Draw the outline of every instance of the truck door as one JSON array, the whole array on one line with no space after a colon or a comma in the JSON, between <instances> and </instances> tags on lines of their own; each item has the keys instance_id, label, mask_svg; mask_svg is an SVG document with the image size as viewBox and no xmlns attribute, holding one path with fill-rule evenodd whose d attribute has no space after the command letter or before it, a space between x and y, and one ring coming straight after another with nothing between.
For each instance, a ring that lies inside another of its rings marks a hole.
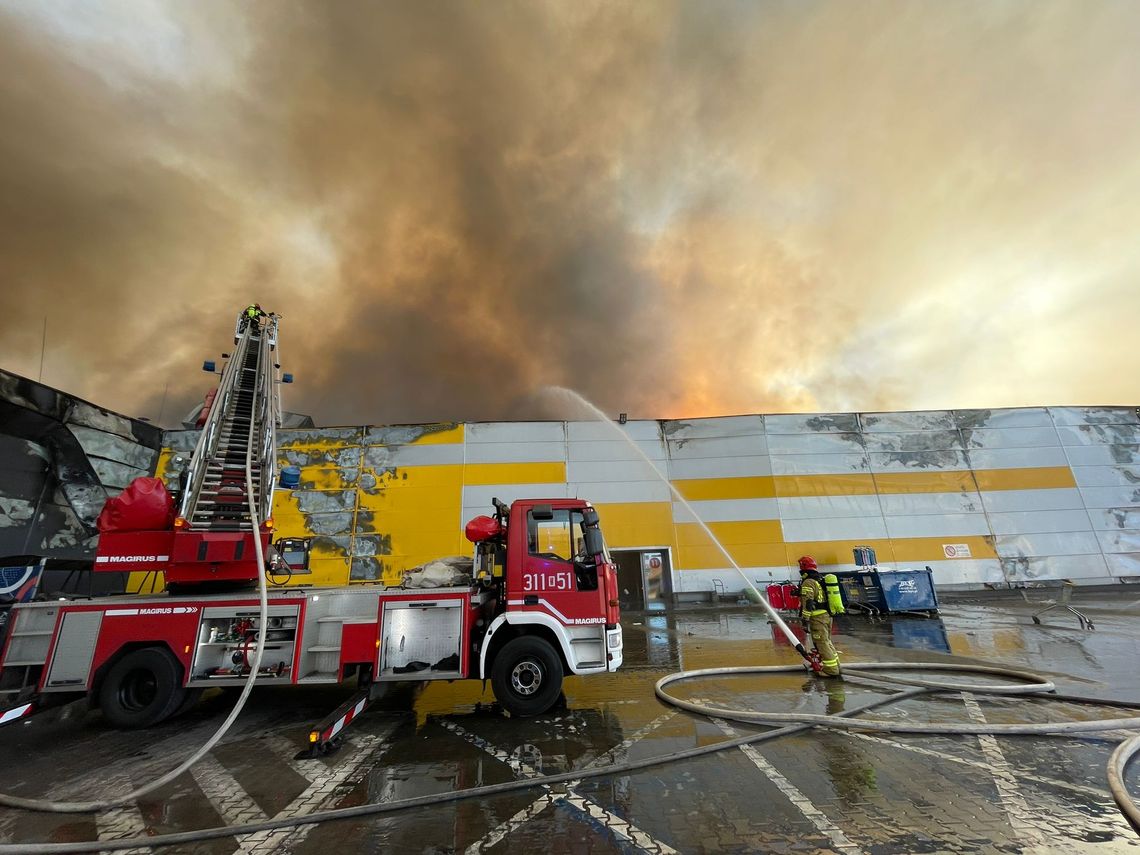
<instances>
[{"instance_id":1,"label":"truck door","mask_svg":"<svg viewBox=\"0 0 1140 855\"><path fill-rule=\"evenodd\" d=\"M520 590L510 592L511 599L522 599L525 607L536 606L548 612L565 624L605 624L605 609L599 584L597 567L593 563L592 557L586 554L582 512L578 509L555 509L551 511L532 509L527 516L526 549L522 559L522 571L519 577Z\"/></svg>"}]
</instances>

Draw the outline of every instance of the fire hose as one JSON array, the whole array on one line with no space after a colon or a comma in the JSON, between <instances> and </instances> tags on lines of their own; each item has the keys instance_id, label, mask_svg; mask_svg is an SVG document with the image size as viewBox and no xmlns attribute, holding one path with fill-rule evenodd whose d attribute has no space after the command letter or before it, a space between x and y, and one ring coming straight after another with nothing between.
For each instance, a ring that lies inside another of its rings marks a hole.
<instances>
[{"instance_id":1,"label":"fire hose","mask_svg":"<svg viewBox=\"0 0 1140 855\"><path fill-rule=\"evenodd\" d=\"M133 802L140 797L156 790L177 778L197 763L221 741L239 716L253 688L263 655L268 623L268 601L266 572L258 572L259 588L259 630L256 635L256 645L250 671L240 695L230 713L215 732L198 750L177 766L156 779L118 798L98 801L78 802L53 802L41 799L27 799L0 792L0 805L11 808L54 813L85 813L105 810ZM265 568L264 550L261 541L258 511L253 498L251 461L253 440L252 435L247 449L246 470L246 487L257 566ZM32 848L38 852L49 852L51 847L45 844ZM248 646L244 658L248 663Z\"/></svg>"},{"instance_id":2,"label":"fire hose","mask_svg":"<svg viewBox=\"0 0 1140 855\"><path fill-rule=\"evenodd\" d=\"M489 798L521 790L618 775L784 737L819 726L831 729L900 733L933 733L951 735L1025 735L1062 737L1122 729L1140 729L1140 715L1103 720L1024 724L927 724L896 720L858 718L864 713L918 696L967 692L978 695L1030 697L1140 711L1140 703L1056 694L1052 682L1030 672L996 667L938 663L888 662L860 664L845 670L847 677L898 686L899 691L835 715L760 712L716 707L678 698L665 691L669 685L685 680L721 675L803 673L802 665L738 667L679 672L660 679L654 689L660 700L689 712L754 724L782 725L776 729L664 755L605 766L384 803L367 804L266 821L109 841L0 845L0 855L45 855L97 851L117 851L142 847L160 847L380 815L477 798ZM1140 748L1140 735L1121 744L1109 762L1109 790L1131 824L1140 833L1140 808L1124 787L1124 768ZM986 675L1016 681L1006 685L908 677L884 672L917 670Z\"/></svg>"}]
</instances>

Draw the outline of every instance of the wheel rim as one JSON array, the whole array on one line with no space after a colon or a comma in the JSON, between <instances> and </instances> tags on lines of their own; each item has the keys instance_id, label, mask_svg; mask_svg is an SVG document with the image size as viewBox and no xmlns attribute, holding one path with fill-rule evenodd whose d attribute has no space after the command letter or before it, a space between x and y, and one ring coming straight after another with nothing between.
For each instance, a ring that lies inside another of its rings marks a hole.
<instances>
[{"instance_id":1,"label":"wheel rim","mask_svg":"<svg viewBox=\"0 0 1140 855\"><path fill-rule=\"evenodd\" d=\"M118 698L121 705L126 711L137 712L147 708L155 699L157 695L157 681L153 672L146 669L133 669L125 676L118 691Z\"/></svg>"},{"instance_id":2,"label":"wheel rim","mask_svg":"<svg viewBox=\"0 0 1140 855\"><path fill-rule=\"evenodd\" d=\"M534 660L524 660L516 665L511 674L511 684L514 691L521 695L526 696L532 695L537 692L542 683L543 676L541 668Z\"/></svg>"}]
</instances>

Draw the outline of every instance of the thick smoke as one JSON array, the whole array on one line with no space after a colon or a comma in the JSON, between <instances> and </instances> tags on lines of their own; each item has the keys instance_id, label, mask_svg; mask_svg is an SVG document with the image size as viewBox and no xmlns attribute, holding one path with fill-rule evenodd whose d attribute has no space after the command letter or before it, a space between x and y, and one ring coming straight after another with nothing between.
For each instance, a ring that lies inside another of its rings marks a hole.
<instances>
[{"instance_id":1,"label":"thick smoke","mask_svg":"<svg viewBox=\"0 0 1140 855\"><path fill-rule=\"evenodd\" d=\"M1128 3L842 3L514 4L232 3L0 4L0 367L37 377L44 317L48 317L43 380L117 410L176 423L210 384L195 365L225 345L235 312L252 299L282 314L282 358L298 378L286 405L328 424L559 416L536 390L547 384L576 388L606 410L644 417L769 411L1135 402L1140 396L1132 323L1138 315L1140 160L1140 8Z\"/></svg>"}]
</instances>

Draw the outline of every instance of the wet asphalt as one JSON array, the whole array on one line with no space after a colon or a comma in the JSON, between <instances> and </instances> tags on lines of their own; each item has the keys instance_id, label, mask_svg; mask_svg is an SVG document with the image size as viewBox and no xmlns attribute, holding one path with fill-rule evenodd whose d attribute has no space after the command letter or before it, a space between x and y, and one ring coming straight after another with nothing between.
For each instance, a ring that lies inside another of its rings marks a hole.
<instances>
[{"instance_id":1,"label":"wet asphalt","mask_svg":"<svg viewBox=\"0 0 1140 855\"><path fill-rule=\"evenodd\" d=\"M939 853L1140 852L1140 837L1119 814L1106 787L1105 764L1124 733L1083 737L880 736L816 730L633 772L400 811L394 814L154 849L163 853L612 852ZM796 663L797 656L756 606L725 605L624 615L625 665L617 674L566 680L564 705L537 719L511 719L495 706L490 690L477 681L400 686L351 726L343 748L328 758L295 760L310 728L351 693L350 687L258 690L225 741L189 773L136 803L94 816L0 812L0 842L105 841L300 815L338 807L387 802L673 754L765 728L693 716L659 702L652 688L660 677L683 669ZM1032 622L1048 593L991 592L949 600L938 617L840 618L834 636L845 662L896 660L995 664L1036 671L1070 694L1140 701L1140 589L1078 590L1072 601L1096 623L1090 632L1059 608ZM215 692L179 718L143 732L115 732L79 703L0 730L0 787L19 796L87 800L126 792L164 772L200 745L221 722L234 697ZM721 677L678 684L676 694L734 708L839 713L890 691L855 681L831 682L796 673L769 676ZM948 695L903 701L881 712L887 718L941 722L1034 722L1122 716L1122 710L1038 700ZM1140 794L1140 772L1134 763L1127 776L1133 794Z\"/></svg>"}]
</instances>

